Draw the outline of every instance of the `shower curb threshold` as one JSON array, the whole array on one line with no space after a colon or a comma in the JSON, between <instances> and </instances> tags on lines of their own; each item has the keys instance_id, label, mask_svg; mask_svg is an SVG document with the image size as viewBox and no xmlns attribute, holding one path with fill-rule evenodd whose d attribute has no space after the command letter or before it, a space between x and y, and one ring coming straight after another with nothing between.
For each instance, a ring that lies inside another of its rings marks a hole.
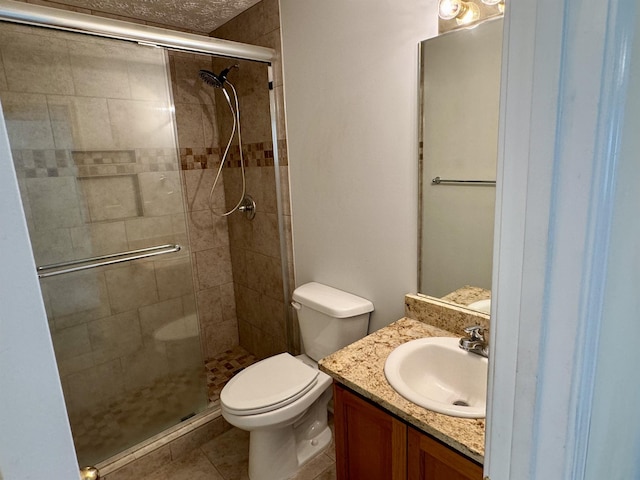
<instances>
[{"instance_id":1,"label":"shower curb threshold","mask_svg":"<svg viewBox=\"0 0 640 480\"><path fill-rule=\"evenodd\" d=\"M139 460L147 455L164 446L192 432L198 428L221 417L221 411L218 404L214 403L207 407L207 409L184 421L163 431L156 435L124 451L97 464L96 467L99 471L101 476L107 475L126 466L135 461Z\"/></svg>"}]
</instances>

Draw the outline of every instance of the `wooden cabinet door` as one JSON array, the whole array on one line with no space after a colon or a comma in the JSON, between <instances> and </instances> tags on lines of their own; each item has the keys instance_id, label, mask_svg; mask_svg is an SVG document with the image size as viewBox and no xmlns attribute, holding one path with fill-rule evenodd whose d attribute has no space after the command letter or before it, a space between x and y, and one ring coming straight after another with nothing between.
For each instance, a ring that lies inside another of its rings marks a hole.
<instances>
[{"instance_id":1,"label":"wooden cabinet door","mask_svg":"<svg viewBox=\"0 0 640 480\"><path fill-rule=\"evenodd\" d=\"M334 414L337 480L406 480L406 458L407 426L399 420L342 387L338 384L334 384Z\"/></svg>"},{"instance_id":2,"label":"wooden cabinet door","mask_svg":"<svg viewBox=\"0 0 640 480\"><path fill-rule=\"evenodd\" d=\"M455 451L419 431L409 427L408 432L408 480L482 480L482 467Z\"/></svg>"}]
</instances>

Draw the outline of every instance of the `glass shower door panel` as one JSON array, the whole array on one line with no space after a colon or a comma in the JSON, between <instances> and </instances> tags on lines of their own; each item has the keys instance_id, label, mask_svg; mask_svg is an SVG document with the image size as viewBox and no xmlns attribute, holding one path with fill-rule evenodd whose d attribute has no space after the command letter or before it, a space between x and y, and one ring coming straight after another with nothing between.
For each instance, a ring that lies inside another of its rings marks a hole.
<instances>
[{"instance_id":1,"label":"glass shower door panel","mask_svg":"<svg viewBox=\"0 0 640 480\"><path fill-rule=\"evenodd\" d=\"M42 278L41 285L80 464L94 464L154 435L207 406L206 389L196 313L192 271L186 236L185 208L179 171L165 51L155 48L32 27L0 24L0 92L36 263L40 266L89 259L167 244L182 246L180 251Z\"/></svg>"}]
</instances>

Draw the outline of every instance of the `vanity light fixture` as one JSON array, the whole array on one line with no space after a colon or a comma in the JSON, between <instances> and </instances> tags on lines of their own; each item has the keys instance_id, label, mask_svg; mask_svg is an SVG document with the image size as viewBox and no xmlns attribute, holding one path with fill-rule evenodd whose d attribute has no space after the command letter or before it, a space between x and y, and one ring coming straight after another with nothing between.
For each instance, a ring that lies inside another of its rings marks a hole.
<instances>
[{"instance_id":1,"label":"vanity light fixture","mask_svg":"<svg viewBox=\"0 0 640 480\"><path fill-rule=\"evenodd\" d=\"M482 1L485 5L494 6L498 6L500 13L504 13L505 0L482 0Z\"/></svg>"},{"instance_id":2,"label":"vanity light fixture","mask_svg":"<svg viewBox=\"0 0 640 480\"><path fill-rule=\"evenodd\" d=\"M480 8L474 3L461 0L440 0L438 13L440 18L444 20L451 20L455 19L458 25L465 25L473 22L479 19L480 15Z\"/></svg>"}]
</instances>

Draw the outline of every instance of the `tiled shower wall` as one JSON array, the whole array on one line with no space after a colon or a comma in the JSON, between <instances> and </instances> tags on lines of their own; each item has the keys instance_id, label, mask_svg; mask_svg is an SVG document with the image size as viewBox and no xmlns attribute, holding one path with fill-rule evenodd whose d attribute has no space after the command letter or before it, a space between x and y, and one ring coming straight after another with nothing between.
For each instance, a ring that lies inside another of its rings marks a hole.
<instances>
[{"instance_id":1,"label":"tiled shower wall","mask_svg":"<svg viewBox=\"0 0 640 480\"><path fill-rule=\"evenodd\" d=\"M211 57L193 54L170 52L170 64L179 146L180 161L186 194L187 222L195 276L194 280L196 291L201 337L205 358L211 358L239 343L227 218L214 215L209 207L209 195L220 160L219 138L214 91L200 80L198 74L200 69L212 70ZM216 187L211 204L216 212L225 208L224 185L224 181Z\"/></svg>"},{"instance_id":2,"label":"tiled shower wall","mask_svg":"<svg viewBox=\"0 0 640 480\"><path fill-rule=\"evenodd\" d=\"M0 93L37 265L102 255L168 243L188 244L164 56L163 51L114 41L3 23L0 27ZM188 247L179 253L43 279L42 289L72 425L83 410L115 400L124 392L134 392L168 374L182 372L186 367L201 376L201 359L192 353L196 345L165 345L152 335L164 324L196 313Z\"/></svg>"},{"instance_id":3,"label":"tiled shower wall","mask_svg":"<svg viewBox=\"0 0 640 480\"><path fill-rule=\"evenodd\" d=\"M233 214L229 218L229 229L240 342L242 346L260 358L287 350L285 317L289 312L289 306L284 303L283 284L276 204L275 175L279 175L281 184L289 284L293 285L292 269L290 201L288 185L288 171L282 78L279 9L278 0L263 0L211 33L213 37L273 48L278 52L278 58L273 65L273 87L276 99L276 126L280 167L274 167L266 66L249 62L238 62L240 69L231 71L229 78L239 92L242 131L246 168L247 193L255 199L257 206L255 219L249 223L242 215ZM237 146L232 152L230 166L224 173L227 207L233 206L241 194L241 174L239 166L239 153ZM221 127L220 144L224 145L231 124L228 108L220 99L216 104ZM231 64L229 60L214 59L216 72Z\"/></svg>"},{"instance_id":4,"label":"tiled shower wall","mask_svg":"<svg viewBox=\"0 0 640 480\"><path fill-rule=\"evenodd\" d=\"M11 44L24 46L26 50L0 55L0 92L9 129L27 130L28 144L13 143L13 153L38 264L169 243L189 246L168 259L159 258L43 280L43 291L63 384L67 392L69 413L75 434L87 423L85 413L93 404L122 400L121 392L163 382L161 375L185 370L200 372L202 367L196 337L179 345L158 345L152 334L169 321L199 313L201 346L205 357L211 358L239 343L261 358L287 349L282 278L276 208L275 174L281 177L290 282L293 286L287 158L280 61L274 64L280 168L274 167L266 72L266 65L243 62L233 79L240 92L249 192L259 204L256 220L249 223L238 213L229 220L210 214L209 193L220 158L221 135L229 132L229 114L197 77L199 68L219 70L229 62L214 65L208 56L168 52L176 122L170 120L170 103L155 97L152 87L165 82L165 63L157 61L164 53L150 47L150 59L140 61L120 43L89 37L81 37L102 46L100 52L85 57L88 75L67 60L83 50L75 34L62 34L65 41L52 40L49 31L32 28L30 34L8 41L7 35L0 37L0 49ZM278 1L265 1L234 21L225 35L235 36L244 19L251 19L249 29L233 39L280 49ZM237 147L231 154L225 175L211 202L217 212L235 203L239 176ZM205 382L188 378L189 393L171 396L192 412ZM32 0L37 4L110 17L114 16L45 0ZM59 92L48 79L60 76L65 86ZM98 455L95 438L88 430L89 450ZM148 112L141 116L131 104L149 104ZM52 214L54 210L71 212L72 222ZM126 285L132 282L139 288L135 295ZM174 125L179 139L178 150L174 142ZM54 193L53 200L45 200L44 193ZM115 197L119 200L108 205L104 200ZM92 294L80 294L80 285ZM28 61L17 67L20 56ZM52 72L40 64L54 65ZM162 410L163 398L155 398ZM7 26L10 31L26 28Z\"/></svg>"},{"instance_id":5,"label":"tiled shower wall","mask_svg":"<svg viewBox=\"0 0 640 480\"><path fill-rule=\"evenodd\" d=\"M273 164L271 131L268 116L268 99L265 84L266 66L242 62L241 70L232 72L229 77L239 88L250 94L241 93L241 107L243 123L249 121L243 130L245 147L249 157L248 192L258 203L257 221L250 225L242 225L238 214L232 215L228 222L207 214L207 200L220 152L226 141L217 132L219 122L213 120L212 98L202 90L202 83L195 80L199 68L219 70L232 62L223 60L214 68L207 56L169 52L180 150L180 161L187 200L189 234L193 259L197 303L199 310L204 355L208 358L238 341L251 352L261 357L286 349L285 330L285 315L290 315L290 309L283 301L279 250L276 246L275 168ZM214 37L274 48L280 56L281 49L278 0L263 0L212 33ZM281 183L289 285L294 286L288 166L281 62L279 57L273 64L274 78L273 86L276 100L276 126L280 164L278 173ZM165 28L171 27L46 0L36 0L41 5ZM238 190L239 171L225 171L225 190L231 194ZM224 191L216 191L215 206L225 206ZM237 150L232 153L231 167L238 167ZM293 328L294 348L297 348L297 329ZM253 120L257 103L261 106L257 119ZM228 117L225 106L218 105L218 110ZM227 204L237 197L230 195ZM253 90L262 92L257 98ZM253 71L249 80L245 74ZM0 76L0 89L4 80Z\"/></svg>"}]
</instances>

